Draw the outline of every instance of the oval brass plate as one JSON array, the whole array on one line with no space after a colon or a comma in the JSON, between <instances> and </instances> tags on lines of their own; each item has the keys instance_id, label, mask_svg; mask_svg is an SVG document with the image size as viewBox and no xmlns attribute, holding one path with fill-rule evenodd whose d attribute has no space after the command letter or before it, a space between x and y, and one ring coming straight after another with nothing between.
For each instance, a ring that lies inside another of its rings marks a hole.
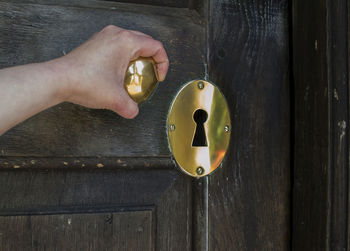
<instances>
[{"instance_id":1,"label":"oval brass plate","mask_svg":"<svg viewBox=\"0 0 350 251\"><path fill-rule=\"evenodd\" d=\"M189 175L195 177L200 177L205 176L213 172L221 163L226 153L230 141L231 125L229 110L225 99L223 95L216 86L207 81L199 80L195 80L188 83L179 91L171 105L167 121L167 132L170 149L177 163L184 172ZM202 114L202 118L198 119L198 113Z\"/></svg>"}]
</instances>

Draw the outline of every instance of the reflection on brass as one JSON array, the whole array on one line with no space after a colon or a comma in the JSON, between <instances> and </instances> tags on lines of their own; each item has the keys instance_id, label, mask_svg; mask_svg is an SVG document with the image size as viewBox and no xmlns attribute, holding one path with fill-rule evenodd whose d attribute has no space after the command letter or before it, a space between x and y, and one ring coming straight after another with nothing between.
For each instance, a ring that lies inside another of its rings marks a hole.
<instances>
[{"instance_id":1,"label":"reflection on brass","mask_svg":"<svg viewBox=\"0 0 350 251\"><path fill-rule=\"evenodd\" d=\"M230 116L226 100L218 88L209 82L201 80L194 80L185 85L178 93L173 101L168 115L167 126L167 131L170 148L177 163L185 173L194 177L200 177L205 176L211 173L220 165L223 160L229 145L231 130L231 125ZM205 144L193 146L194 137L199 126L203 127L201 132L205 138ZM194 120L194 115L197 110L205 110L207 117L202 118L203 123L200 125Z\"/></svg>"},{"instance_id":2,"label":"reflection on brass","mask_svg":"<svg viewBox=\"0 0 350 251\"><path fill-rule=\"evenodd\" d=\"M157 85L158 84L158 80L156 66L154 60L151 58L138 58L137 60L131 61L129 65L125 74L124 83L125 87L127 91L130 96L135 102L140 103L148 99Z\"/></svg>"}]
</instances>

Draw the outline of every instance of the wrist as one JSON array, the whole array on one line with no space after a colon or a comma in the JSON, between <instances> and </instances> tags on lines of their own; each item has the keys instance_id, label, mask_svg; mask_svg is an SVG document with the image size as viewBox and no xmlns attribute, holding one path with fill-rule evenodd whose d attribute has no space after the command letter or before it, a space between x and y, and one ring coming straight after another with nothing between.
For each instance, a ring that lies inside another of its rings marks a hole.
<instances>
[{"instance_id":1,"label":"wrist","mask_svg":"<svg viewBox=\"0 0 350 251\"><path fill-rule=\"evenodd\" d=\"M68 101L71 92L69 86L70 86L69 75L69 69L70 67L66 61L62 58L58 58L58 59L51 60L43 63L45 68L50 72L51 77L54 90L54 95L58 102L59 103L66 101Z\"/></svg>"}]
</instances>

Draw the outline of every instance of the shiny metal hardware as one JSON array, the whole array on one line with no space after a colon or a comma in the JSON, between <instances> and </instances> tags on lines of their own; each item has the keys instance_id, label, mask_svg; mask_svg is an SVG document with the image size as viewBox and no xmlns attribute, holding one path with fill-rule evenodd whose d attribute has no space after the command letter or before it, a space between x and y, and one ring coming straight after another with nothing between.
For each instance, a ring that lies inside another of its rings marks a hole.
<instances>
[{"instance_id":1,"label":"shiny metal hardware","mask_svg":"<svg viewBox=\"0 0 350 251\"><path fill-rule=\"evenodd\" d=\"M186 84L178 93L172 103L169 112L167 122L167 131L169 146L174 158L182 171L191 176L196 177L202 177L211 173L219 167L223 160L228 148L231 134L231 124L229 110L225 99L223 95L215 85L207 81L201 80L195 80Z\"/></svg>"},{"instance_id":2,"label":"shiny metal hardware","mask_svg":"<svg viewBox=\"0 0 350 251\"><path fill-rule=\"evenodd\" d=\"M156 87L158 83L158 79L156 65L152 58L144 58L140 57L140 58L130 62L125 74L124 83L126 90L130 96L135 102L140 103L148 99Z\"/></svg>"}]
</instances>

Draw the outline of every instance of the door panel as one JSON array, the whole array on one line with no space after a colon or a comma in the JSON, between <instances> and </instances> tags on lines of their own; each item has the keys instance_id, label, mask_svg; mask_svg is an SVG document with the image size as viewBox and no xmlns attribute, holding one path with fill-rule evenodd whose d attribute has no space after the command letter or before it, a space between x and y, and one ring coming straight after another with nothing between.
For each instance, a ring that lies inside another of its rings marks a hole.
<instances>
[{"instance_id":1,"label":"door panel","mask_svg":"<svg viewBox=\"0 0 350 251\"><path fill-rule=\"evenodd\" d=\"M0 2L0 67L44 61L67 53L108 24L114 24L125 28L143 31L164 42L172 64L166 81L160 85L153 98L141 105L140 114L135 120L126 120L109 111L89 109L67 103L61 104L37 115L14 128L0 138L0 174L0 221L7 225L17 222L11 227L12 239L4 238L0 242L1 250L14 250L7 245L29 246L27 250L45 247L49 250L59 242L62 248L71 248L73 244L82 249L96 250L118 248L130 249L132 244L138 250L190 250L192 246L192 180L176 171L167 146L165 124L168 107L178 88L187 81L201 76L203 71L204 29L197 20L198 14L188 9L181 10L170 8L102 2L62 2L62 6L55 5L51 2L13 3ZM147 231L139 242L131 243L135 237L134 228L119 238L117 233L113 233L120 242L113 239L102 244L97 239L107 240L111 237L101 215L110 214L135 226L141 223L134 217L140 211L146 222ZM56 237L54 232L36 232L36 228L45 229L56 226L60 229L65 226L66 214L76 219L76 228L67 232L61 229ZM92 224L96 224L96 236L83 234L87 225L80 219L85 219ZM2 231L2 236L9 236L6 226ZM68 233L72 233L75 237L67 238ZM25 224L33 221L31 227ZM28 239L37 241L28 243Z\"/></svg>"},{"instance_id":2,"label":"door panel","mask_svg":"<svg viewBox=\"0 0 350 251\"><path fill-rule=\"evenodd\" d=\"M152 99L141 106L140 114L133 120L127 120L110 111L94 110L75 105L65 103L45 111L13 129L0 138L0 155L5 156L77 156L81 157L102 156L118 156L122 157L147 156L169 156L165 126L167 113L172 98L180 87L188 81L203 76L204 68L204 28L199 23L200 17L196 12L186 9L180 10L168 8L137 6L119 8L120 4L115 4L114 9L109 9L93 7L50 6L39 4L17 4L0 2L0 27L2 39L0 41L0 67L43 61L58 57L70 51L108 24L113 24L130 29L136 29L151 35L163 42L169 56L171 64L166 81L160 84Z\"/></svg>"},{"instance_id":3,"label":"door panel","mask_svg":"<svg viewBox=\"0 0 350 251\"><path fill-rule=\"evenodd\" d=\"M68 242L76 243L79 248L70 250L101 250L104 246L95 246L101 243L94 238L109 239L113 233L117 239L106 241L105 245L111 245L109 251L114 247L129 247L135 236L135 229L132 225L146 224L147 232L140 235L146 242L147 246L137 249L122 249L126 250L179 250L191 250L192 226L192 202L191 179L172 170L141 170L137 171L93 169L88 171L55 169L50 170L24 169L22 170L2 171L0 177L0 238L2 250L20 250L15 248L3 249L3 247L23 247L28 245L28 239L37 239L37 242L30 242L27 250L34 250L38 247L47 246L48 250L56 250L52 248L57 242L61 242L62 247L71 247ZM118 232L111 232L115 227L121 230L117 225L122 224L119 219L128 223L128 231L123 233L123 237L118 237ZM96 236L90 233L86 236L83 232L89 226L85 224L95 224L91 232L98 231ZM69 217L65 214L72 215L75 225L74 229L66 229ZM85 249L86 242L91 243L90 249ZM106 230L108 224L113 224L113 229ZM103 216L112 218L103 223ZM58 228L50 233L49 228ZM71 232L75 237L69 237ZM119 215L115 212L124 212ZM48 218L44 215L53 215ZM139 214L134 212L144 212ZM6 227L11 224L11 228Z\"/></svg>"},{"instance_id":4,"label":"door panel","mask_svg":"<svg viewBox=\"0 0 350 251\"><path fill-rule=\"evenodd\" d=\"M0 247L7 245L29 245L29 250L59 242L61 246L69 248L75 245L90 250L112 249L161 250L289 250L289 137L290 123L288 73L288 10L287 1L223 0L189 1L186 8L121 3L110 1L94 1L10 0L0 2L0 67L43 61L66 54L109 23L126 28L143 31L163 42L170 58L170 68L166 81L160 84L152 98L141 105L139 117L128 121L109 111L89 109L68 103L63 103L39 114L12 129L0 138L0 222L6 227L0 228L0 236L8 236L10 230L12 241L1 239ZM232 126L231 141L228 153L222 167L209 177L197 180L188 177L179 171L168 148L166 133L166 118L171 101L181 86L191 79L205 78L214 82L224 94L230 107ZM90 223L97 227L91 233L84 233ZM58 235L40 230L54 228ZM124 228L123 237L117 233ZM173 1L164 1L169 6ZM74 223L74 229L67 229ZM131 243L139 235L138 241Z\"/></svg>"},{"instance_id":5,"label":"door panel","mask_svg":"<svg viewBox=\"0 0 350 251\"><path fill-rule=\"evenodd\" d=\"M140 211L142 212L118 213L82 214L75 214L32 216L18 216L0 217L0 241L4 250L27 250L29 246L39 250L125 250L152 250L153 245L152 242L154 233L152 233L152 211Z\"/></svg>"}]
</instances>

